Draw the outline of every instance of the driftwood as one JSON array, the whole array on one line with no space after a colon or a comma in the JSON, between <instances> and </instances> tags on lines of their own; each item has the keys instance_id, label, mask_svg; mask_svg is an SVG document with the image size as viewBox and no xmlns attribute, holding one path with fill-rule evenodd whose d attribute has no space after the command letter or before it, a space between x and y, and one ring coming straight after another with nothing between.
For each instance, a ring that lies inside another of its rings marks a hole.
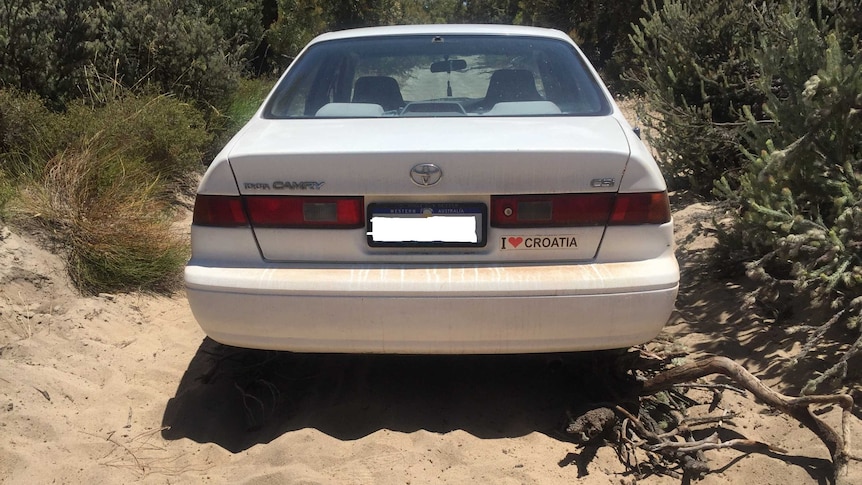
<instances>
[{"instance_id":1,"label":"driftwood","mask_svg":"<svg viewBox=\"0 0 862 485\"><path fill-rule=\"evenodd\" d=\"M664 372L646 381L642 389L642 394L650 394L669 389L680 382L690 382L710 374L722 374L732 379L739 385L750 392L763 403L792 417L817 435L826 446L832 459L836 482L847 473L846 467L852 456L850 445L849 421L854 403L850 395L844 394L804 396L795 398L783 395L766 386L739 364L725 357L713 356L696 360ZM842 422L841 433L837 432L825 422L814 415L808 407L813 404L838 404L842 409Z\"/></svg>"},{"instance_id":2,"label":"driftwood","mask_svg":"<svg viewBox=\"0 0 862 485\"><path fill-rule=\"evenodd\" d=\"M854 404L852 396L845 394L819 395L792 397L781 394L768 387L739 364L725 357L710 356L677 366L646 379L643 383L638 401L642 410L634 412L620 405L604 403L572 421L566 431L574 436L577 441L584 443L607 434L613 428L618 439L618 455L630 469L640 468L636 462L632 465L633 448L637 447L659 456L666 462L677 464L688 475L700 476L710 471L701 452L706 450L730 448L746 451L771 451L781 453L785 451L766 443L745 439L735 439L722 442L716 433L702 440L679 441L677 437L689 431L688 427L711 420L729 419L733 416L687 419L681 413L671 410L679 418L673 430L660 433L655 426L646 426L643 420L653 421L648 413L643 412L644 403L653 395L665 391L672 391L681 385L689 388L695 380L714 374L721 374L730 378L740 387L750 392L761 402L795 419L815 434L826 445L832 460L835 483L842 483L850 460L860 460L852 454L849 425ZM811 412L810 405L835 404L842 408L842 428L838 432ZM739 390L726 385L698 385L698 387ZM654 361L654 355L646 355L647 359Z\"/></svg>"}]
</instances>

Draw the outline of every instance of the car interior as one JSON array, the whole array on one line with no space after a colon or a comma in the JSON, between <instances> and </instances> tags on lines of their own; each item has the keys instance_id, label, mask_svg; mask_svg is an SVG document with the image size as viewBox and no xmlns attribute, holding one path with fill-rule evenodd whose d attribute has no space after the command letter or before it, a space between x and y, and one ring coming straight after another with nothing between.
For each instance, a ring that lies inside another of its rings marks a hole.
<instances>
[{"instance_id":1,"label":"car interior","mask_svg":"<svg viewBox=\"0 0 862 485\"><path fill-rule=\"evenodd\" d=\"M374 39L348 45L336 42L323 44L304 57L276 91L263 116L270 118L337 118L404 117L601 115L610 112L596 83L575 56L564 45L535 43L528 49L512 49L505 39L479 39L477 44L454 43L445 51L441 45L430 47L419 38L411 39L394 51L390 44Z\"/></svg>"},{"instance_id":2,"label":"car interior","mask_svg":"<svg viewBox=\"0 0 862 485\"><path fill-rule=\"evenodd\" d=\"M387 76L364 76L358 78L354 85L352 103L368 103L380 105L384 111L392 111L403 107L404 103L399 85L394 78Z\"/></svg>"},{"instance_id":3,"label":"car interior","mask_svg":"<svg viewBox=\"0 0 862 485\"><path fill-rule=\"evenodd\" d=\"M536 102L545 100L538 91L533 73L525 69L500 69L492 73L485 97L477 102L451 101L429 101L405 103L397 80L389 76L362 76L355 81L351 103L329 103L315 113L316 117L359 116L381 116L386 112L402 110L399 114L403 116L427 116L433 113L434 116L463 116L467 114L465 103L471 112L498 114L560 114L559 108L549 102L541 103ZM348 106L356 103L378 105L383 109L379 110L372 107ZM509 103L526 103L517 109ZM500 102L509 105L493 110Z\"/></svg>"}]
</instances>

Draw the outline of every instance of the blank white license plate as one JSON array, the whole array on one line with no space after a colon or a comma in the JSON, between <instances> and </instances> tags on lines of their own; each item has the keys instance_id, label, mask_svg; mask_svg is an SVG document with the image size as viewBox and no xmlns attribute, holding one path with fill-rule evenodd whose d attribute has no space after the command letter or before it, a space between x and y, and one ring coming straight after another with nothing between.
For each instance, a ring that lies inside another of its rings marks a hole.
<instances>
[{"instance_id":1,"label":"blank white license plate","mask_svg":"<svg viewBox=\"0 0 862 485\"><path fill-rule=\"evenodd\" d=\"M468 203L448 203L426 204L409 203L411 204L370 204L368 208L368 223L367 228L368 244L372 246L417 246L422 247L445 246L457 247L484 246L486 242L484 226L488 211L484 204Z\"/></svg>"}]
</instances>

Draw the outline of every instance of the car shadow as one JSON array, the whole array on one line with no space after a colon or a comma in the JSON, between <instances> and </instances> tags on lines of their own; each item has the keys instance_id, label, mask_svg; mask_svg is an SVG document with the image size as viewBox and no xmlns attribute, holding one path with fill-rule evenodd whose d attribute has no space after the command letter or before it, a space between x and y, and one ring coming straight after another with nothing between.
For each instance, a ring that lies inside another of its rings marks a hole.
<instances>
[{"instance_id":1,"label":"car shadow","mask_svg":"<svg viewBox=\"0 0 862 485\"><path fill-rule=\"evenodd\" d=\"M550 354L533 355L437 356L302 354L232 348L205 338L167 406L163 418L163 438L170 440L185 438L201 443L210 442L236 453L298 429L312 428L341 440L355 440L383 429L408 433L420 430L444 433L460 429L480 438L519 437L536 431L566 441L564 430L567 411L587 403L621 399L611 387L608 353Z\"/></svg>"},{"instance_id":2,"label":"car shadow","mask_svg":"<svg viewBox=\"0 0 862 485\"><path fill-rule=\"evenodd\" d=\"M634 403L639 387L625 371L632 353L620 358L620 352L597 352L521 355L441 356L306 354L242 349L221 345L207 338L203 341L164 411L162 437L167 440L189 439L199 443L213 443L235 454L259 444L265 444L293 431L312 428L342 441L357 440L381 430L409 433L421 430L444 434L460 429L481 439L514 438L538 432L563 442L575 441L564 431L570 417L578 416L597 405ZM800 467L821 484L831 469L828 460L756 451ZM578 465L579 476L584 476L600 445L577 446L558 466Z\"/></svg>"}]
</instances>

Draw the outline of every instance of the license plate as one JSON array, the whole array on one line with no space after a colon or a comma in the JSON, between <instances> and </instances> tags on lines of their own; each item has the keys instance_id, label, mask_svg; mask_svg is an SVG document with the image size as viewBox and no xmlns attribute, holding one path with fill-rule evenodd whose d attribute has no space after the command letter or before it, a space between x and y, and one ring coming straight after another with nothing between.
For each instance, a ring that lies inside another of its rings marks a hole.
<instances>
[{"instance_id":1,"label":"license plate","mask_svg":"<svg viewBox=\"0 0 862 485\"><path fill-rule=\"evenodd\" d=\"M487 207L480 203L433 203L377 204L368 205L367 239L370 246L451 247L484 247L486 243L485 222L487 218Z\"/></svg>"}]
</instances>

